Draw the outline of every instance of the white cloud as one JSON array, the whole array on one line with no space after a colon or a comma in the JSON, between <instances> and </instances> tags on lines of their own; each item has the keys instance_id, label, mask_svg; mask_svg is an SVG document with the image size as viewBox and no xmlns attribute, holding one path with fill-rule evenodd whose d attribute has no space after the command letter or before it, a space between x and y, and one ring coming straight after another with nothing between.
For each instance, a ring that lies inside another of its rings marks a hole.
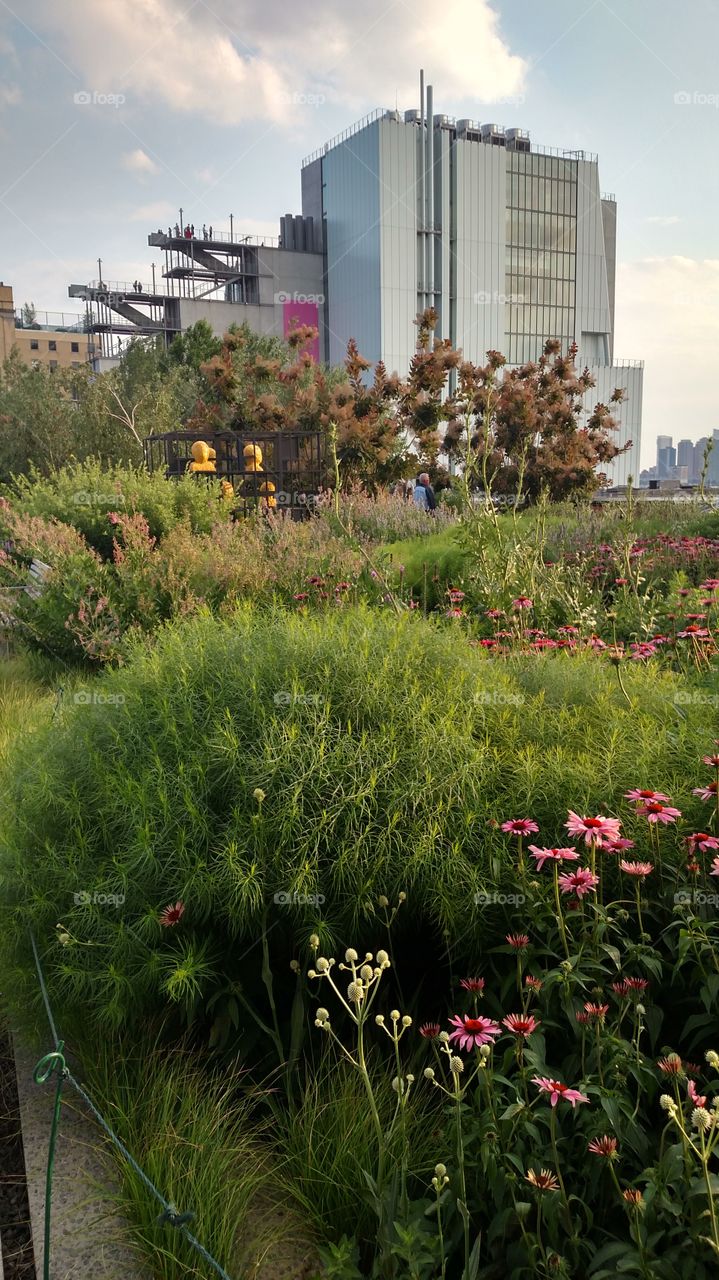
<instances>
[{"instance_id":1,"label":"white cloud","mask_svg":"<svg viewBox=\"0 0 719 1280\"><path fill-rule=\"evenodd\" d=\"M122 166L132 172L135 172L141 175L149 175L158 173L158 167L146 152L140 148L138 148L130 152L124 154L122 158Z\"/></svg>"},{"instance_id":2,"label":"white cloud","mask_svg":"<svg viewBox=\"0 0 719 1280\"><path fill-rule=\"evenodd\" d=\"M656 434L670 434L676 439L701 437L717 426L715 383L716 352L719 347L719 259L697 260L681 256L650 258L617 266L617 340L614 347L618 355L645 359L642 467L654 462Z\"/></svg>"},{"instance_id":3,"label":"white cloud","mask_svg":"<svg viewBox=\"0 0 719 1280\"><path fill-rule=\"evenodd\" d=\"M660 226L668 226L675 225L681 222L683 220L677 215L653 215L645 218L644 220L646 223Z\"/></svg>"},{"instance_id":4,"label":"white cloud","mask_svg":"<svg viewBox=\"0 0 719 1280\"><path fill-rule=\"evenodd\" d=\"M0 86L0 107L18 105L22 100L22 92L18 85L4 84Z\"/></svg>"},{"instance_id":5,"label":"white cloud","mask_svg":"<svg viewBox=\"0 0 719 1280\"><path fill-rule=\"evenodd\" d=\"M162 101L178 112L199 114L219 124L240 124L252 118L296 128L299 113L331 101L360 112L376 105L393 105L396 92L401 106L418 105L418 68L423 64L437 88L436 103L501 101L521 93L527 64L511 52L501 35L497 10L488 0L413 0L411 7L403 0L366 0L362 7L340 6L333 0L242 0L214 0L213 6L186 5L185 0L77 0L70 6L57 6L57 0L26 0L25 17L81 74L86 84L100 92L124 92L129 109L137 102Z\"/></svg>"},{"instance_id":6,"label":"white cloud","mask_svg":"<svg viewBox=\"0 0 719 1280\"><path fill-rule=\"evenodd\" d=\"M142 222L161 225L167 224L176 217L176 211L173 205L168 201L157 201L137 207L129 216L129 220L135 222Z\"/></svg>"}]
</instances>

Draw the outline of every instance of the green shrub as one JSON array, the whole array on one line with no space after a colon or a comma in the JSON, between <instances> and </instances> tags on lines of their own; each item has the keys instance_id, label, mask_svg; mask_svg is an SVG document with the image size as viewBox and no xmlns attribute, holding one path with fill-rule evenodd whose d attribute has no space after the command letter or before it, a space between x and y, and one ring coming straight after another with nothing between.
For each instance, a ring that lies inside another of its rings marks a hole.
<instances>
[{"instance_id":1,"label":"green shrub","mask_svg":"<svg viewBox=\"0 0 719 1280\"><path fill-rule=\"evenodd\" d=\"M219 521L229 519L229 511L219 498L219 481L208 482L189 476L170 481L160 473L150 474L144 467L110 466L94 459L70 464L45 477L37 475L19 476L8 493L13 508L28 515L57 520L78 530L89 545L107 560L112 559L115 528L109 517L114 513L129 516L139 514L145 517L151 537L159 539L181 522L188 522L193 532L209 533Z\"/></svg>"},{"instance_id":2,"label":"green shrub","mask_svg":"<svg viewBox=\"0 0 719 1280\"><path fill-rule=\"evenodd\" d=\"M566 810L619 813L626 789L644 785L668 791L696 829L708 820L705 805L690 793L706 771L699 761L713 740L705 701L690 701L676 678L635 666L625 672L628 704L609 664L592 655L531 657L508 667L467 646L459 633L422 620L355 608L309 617L244 610L223 621L204 616L166 629L151 653L139 651L128 667L105 675L18 746L5 773L5 830L0 865L0 961L8 992L19 1006L37 998L27 944L27 927L34 929L46 958L51 989L61 1008L93 1022L120 1026L160 1009L196 1019L210 996L240 979L251 1000L264 1001L258 940L263 937L283 967L315 928L326 938L378 932L371 903L404 890L412 903L404 927L431 948L443 938L460 957L477 954L493 934L475 896L512 878L513 854L495 823L510 817L533 816L545 842L562 844ZM186 914L176 928L161 928L159 913L180 899ZM91 901L97 895L119 895L120 905ZM648 837L636 826L638 856Z\"/></svg>"}]
</instances>

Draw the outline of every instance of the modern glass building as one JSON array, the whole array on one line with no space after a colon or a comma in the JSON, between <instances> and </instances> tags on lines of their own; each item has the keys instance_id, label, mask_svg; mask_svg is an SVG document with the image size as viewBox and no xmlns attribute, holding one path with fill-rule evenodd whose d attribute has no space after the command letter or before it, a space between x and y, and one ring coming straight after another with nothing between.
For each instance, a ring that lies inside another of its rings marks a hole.
<instances>
[{"instance_id":1,"label":"modern glass building","mask_svg":"<svg viewBox=\"0 0 719 1280\"><path fill-rule=\"evenodd\" d=\"M342 361L348 339L355 336L362 354L404 374L416 345L415 315L431 304L439 315L438 331L476 362L484 362L488 349L500 350L513 365L538 358L548 337L579 344L578 365L589 367L597 386L587 397L588 412L598 400L607 401L617 385L625 389L626 401L615 414L620 420L619 442L633 441L630 449L607 468L614 484L639 476L643 367L640 361L614 362L614 313L617 209L614 197L601 195L597 156L588 153L536 147L523 130L434 114L432 88L420 85L420 108L404 112L377 110L305 160L302 170L302 214L323 227L324 265L323 354L333 364Z\"/></svg>"}]
</instances>

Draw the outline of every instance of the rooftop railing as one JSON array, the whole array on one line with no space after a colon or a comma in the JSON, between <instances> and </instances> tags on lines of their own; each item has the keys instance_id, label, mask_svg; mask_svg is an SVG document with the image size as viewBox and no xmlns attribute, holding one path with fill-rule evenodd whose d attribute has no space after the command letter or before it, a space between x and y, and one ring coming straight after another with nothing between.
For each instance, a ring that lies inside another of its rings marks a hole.
<instances>
[{"instance_id":1,"label":"rooftop railing","mask_svg":"<svg viewBox=\"0 0 719 1280\"><path fill-rule=\"evenodd\" d=\"M85 315L74 313L36 311L35 316L32 320L26 319L21 310L15 310L15 327L19 329L32 330L55 330L73 332L84 332Z\"/></svg>"}]
</instances>

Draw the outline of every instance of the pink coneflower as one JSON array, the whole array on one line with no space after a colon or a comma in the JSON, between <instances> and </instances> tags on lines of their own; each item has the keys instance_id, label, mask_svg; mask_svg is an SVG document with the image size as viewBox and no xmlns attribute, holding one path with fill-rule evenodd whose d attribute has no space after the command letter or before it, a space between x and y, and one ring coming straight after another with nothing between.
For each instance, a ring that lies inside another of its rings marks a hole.
<instances>
[{"instance_id":1,"label":"pink coneflower","mask_svg":"<svg viewBox=\"0 0 719 1280\"><path fill-rule=\"evenodd\" d=\"M639 994L644 992L649 985L648 980L641 978L631 978L625 977L620 980L611 984L611 988L620 998L625 998L634 993Z\"/></svg>"},{"instance_id":2,"label":"pink coneflower","mask_svg":"<svg viewBox=\"0 0 719 1280\"><path fill-rule=\"evenodd\" d=\"M654 869L653 864L646 862L621 860L619 864L621 870L634 877L644 880Z\"/></svg>"},{"instance_id":3,"label":"pink coneflower","mask_svg":"<svg viewBox=\"0 0 719 1280\"><path fill-rule=\"evenodd\" d=\"M607 1013L609 1010L609 1005L588 1002L584 1004L584 1009L587 1014L590 1021L596 1021L603 1024Z\"/></svg>"},{"instance_id":4,"label":"pink coneflower","mask_svg":"<svg viewBox=\"0 0 719 1280\"><path fill-rule=\"evenodd\" d=\"M615 585L619 585L621 586L628 585L629 580L625 578L615 578L614 581Z\"/></svg>"},{"instance_id":5,"label":"pink coneflower","mask_svg":"<svg viewBox=\"0 0 719 1280\"><path fill-rule=\"evenodd\" d=\"M506 941L510 946L516 950L525 950L529 945L529 936L524 934L511 934L506 936Z\"/></svg>"},{"instance_id":6,"label":"pink coneflower","mask_svg":"<svg viewBox=\"0 0 719 1280\"><path fill-rule=\"evenodd\" d=\"M651 801L643 805L637 806L637 815L646 817L649 823L657 823L668 824L676 822L676 818L681 817L681 811L675 808L656 801Z\"/></svg>"},{"instance_id":7,"label":"pink coneflower","mask_svg":"<svg viewBox=\"0 0 719 1280\"><path fill-rule=\"evenodd\" d=\"M608 1135L595 1138L588 1143L588 1152L610 1159L616 1159L618 1142L616 1138Z\"/></svg>"},{"instance_id":8,"label":"pink coneflower","mask_svg":"<svg viewBox=\"0 0 719 1280\"><path fill-rule=\"evenodd\" d=\"M526 988L536 993L540 991L543 985L543 981L531 975L526 975L524 979L524 984Z\"/></svg>"},{"instance_id":9,"label":"pink coneflower","mask_svg":"<svg viewBox=\"0 0 719 1280\"><path fill-rule=\"evenodd\" d=\"M293 598L295 601L302 602L306 601L309 597L308 593L301 592L294 594Z\"/></svg>"},{"instance_id":10,"label":"pink coneflower","mask_svg":"<svg viewBox=\"0 0 719 1280\"><path fill-rule=\"evenodd\" d=\"M525 1176L525 1180L537 1190L541 1192L551 1192L559 1190L559 1183L556 1175L546 1169L542 1168L539 1172L530 1168Z\"/></svg>"},{"instance_id":11,"label":"pink coneflower","mask_svg":"<svg viewBox=\"0 0 719 1280\"><path fill-rule=\"evenodd\" d=\"M719 769L719 754L716 753L712 755L708 755L703 757L703 763L715 769Z\"/></svg>"},{"instance_id":12,"label":"pink coneflower","mask_svg":"<svg viewBox=\"0 0 719 1280\"><path fill-rule=\"evenodd\" d=\"M664 1074L668 1075L679 1076L684 1074L682 1061L679 1055L675 1053L672 1053L658 1060L657 1066Z\"/></svg>"},{"instance_id":13,"label":"pink coneflower","mask_svg":"<svg viewBox=\"0 0 719 1280\"><path fill-rule=\"evenodd\" d=\"M325 583L323 579L320 576L315 575L308 577L307 582L311 585L320 587L324 587Z\"/></svg>"},{"instance_id":14,"label":"pink coneflower","mask_svg":"<svg viewBox=\"0 0 719 1280\"><path fill-rule=\"evenodd\" d=\"M625 980L628 987L632 990L640 993L646 991L649 985L649 981L647 979L634 977L628 977Z\"/></svg>"},{"instance_id":15,"label":"pink coneflower","mask_svg":"<svg viewBox=\"0 0 719 1280\"><path fill-rule=\"evenodd\" d=\"M532 856L536 860L537 866L537 870L541 870L546 861L562 862L565 861L574 861L579 859L579 855L572 847L560 848L541 848L535 845L530 845L529 850Z\"/></svg>"},{"instance_id":16,"label":"pink coneflower","mask_svg":"<svg viewBox=\"0 0 719 1280\"><path fill-rule=\"evenodd\" d=\"M682 631L677 633L677 638L706 639L710 638L710 633L706 628L702 628L695 624L691 624Z\"/></svg>"},{"instance_id":17,"label":"pink coneflower","mask_svg":"<svg viewBox=\"0 0 719 1280\"><path fill-rule=\"evenodd\" d=\"M474 1018L464 1015L456 1015L449 1020L454 1029L449 1036L450 1041L458 1041L459 1047L467 1050L487 1044L492 1044L495 1038L501 1034L501 1028L496 1022L489 1018L479 1016Z\"/></svg>"},{"instance_id":18,"label":"pink coneflower","mask_svg":"<svg viewBox=\"0 0 719 1280\"><path fill-rule=\"evenodd\" d=\"M719 850L719 839L706 833L698 832L685 838L692 852L694 852L698 849L704 852Z\"/></svg>"},{"instance_id":19,"label":"pink coneflower","mask_svg":"<svg viewBox=\"0 0 719 1280\"><path fill-rule=\"evenodd\" d=\"M502 1024L513 1034L520 1037L528 1037L541 1025L539 1020L535 1019L533 1015L529 1014L510 1014L502 1020Z\"/></svg>"},{"instance_id":20,"label":"pink coneflower","mask_svg":"<svg viewBox=\"0 0 719 1280\"><path fill-rule=\"evenodd\" d=\"M419 1034L425 1038L430 1039L435 1039L440 1035L441 1029L440 1024L436 1023L425 1023L419 1027Z\"/></svg>"},{"instance_id":21,"label":"pink coneflower","mask_svg":"<svg viewBox=\"0 0 719 1280\"><path fill-rule=\"evenodd\" d=\"M599 815L592 817L582 817L570 810L568 814L568 820L564 825L572 836L583 837L587 845L594 843L602 847L606 842L618 840L620 834L621 820L609 818Z\"/></svg>"},{"instance_id":22,"label":"pink coneflower","mask_svg":"<svg viewBox=\"0 0 719 1280\"><path fill-rule=\"evenodd\" d=\"M577 1022L582 1025L588 1025L589 1021L590 1021L588 1013L581 1010L575 1011L575 1017Z\"/></svg>"},{"instance_id":23,"label":"pink coneflower","mask_svg":"<svg viewBox=\"0 0 719 1280\"><path fill-rule=\"evenodd\" d=\"M693 1080L689 1080L687 1086L687 1094L694 1107L704 1107L707 1101L706 1096L699 1095Z\"/></svg>"},{"instance_id":24,"label":"pink coneflower","mask_svg":"<svg viewBox=\"0 0 719 1280\"><path fill-rule=\"evenodd\" d=\"M580 899L588 893L595 891L599 881L599 877L588 869L580 867L573 872L569 872L559 876L558 881L560 889L563 894L574 894Z\"/></svg>"},{"instance_id":25,"label":"pink coneflower","mask_svg":"<svg viewBox=\"0 0 719 1280\"><path fill-rule=\"evenodd\" d=\"M706 785L708 786L693 789L692 794L699 796L703 800L708 801L712 801L716 799L718 785L716 780Z\"/></svg>"},{"instance_id":26,"label":"pink coneflower","mask_svg":"<svg viewBox=\"0 0 719 1280\"><path fill-rule=\"evenodd\" d=\"M455 619L465 617L462 609L453 607L445 611L445 616L448 618L453 618Z\"/></svg>"},{"instance_id":27,"label":"pink coneflower","mask_svg":"<svg viewBox=\"0 0 719 1280\"><path fill-rule=\"evenodd\" d=\"M460 603L465 598L465 594L462 590L455 588L450 588L447 593L451 604Z\"/></svg>"},{"instance_id":28,"label":"pink coneflower","mask_svg":"<svg viewBox=\"0 0 719 1280\"><path fill-rule=\"evenodd\" d=\"M345 581L341 581L336 584L334 588L336 592L343 592L349 590L351 586L350 582Z\"/></svg>"},{"instance_id":29,"label":"pink coneflower","mask_svg":"<svg viewBox=\"0 0 719 1280\"><path fill-rule=\"evenodd\" d=\"M641 804L644 804L651 801L663 803L670 803L670 797L660 792L647 789L633 789L625 794L625 798Z\"/></svg>"},{"instance_id":30,"label":"pink coneflower","mask_svg":"<svg viewBox=\"0 0 719 1280\"><path fill-rule=\"evenodd\" d=\"M164 927L172 927L178 924L182 917L185 911L185 907L183 901L178 901L173 905L169 905L164 909L159 918L159 923Z\"/></svg>"},{"instance_id":31,"label":"pink coneflower","mask_svg":"<svg viewBox=\"0 0 719 1280\"><path fill-rule=\"evenodd\" d=\"M618 839L607 842L604 847L606 852L615 853L625 852L634 847L635 842L625 837L621 837Z\"/></svg>"},{"instance_id":32,"label":"pink coneflower","mask_svg":"<svg viewBox=\"0 0 719 1280\"><path fill-rule=\"evenodd\" d=\"M589 1103L589 1098L578 1090L570 1088L561 1082L544 1077L535 1077L531 1080L541 1091L549 1094L552 1107L556 1106L559 1099L561 1098L569 1102L574 1109L578 1103Z\"/></svg>"},{"instance_id":33,"label":"pink coneflower","mask_svg":"<svg viewBox=\"0 0 719 1280\"><path fill-rule=\"evenodd\" d=\"M719 876L719 855L713 860L709 875L710 874L714 876Z\"/></svg>"},{"instance_id":34,"label":"pink coneflower","mask_svg":"<svg viewBox=\"0 0 719 1280\"><path fill-rule=\"evenodd\" d=\"M490 619L496 620L504 616L503 611L495 608L485 611L485 616Z\"/></svg>"},{"instance_id":35,"label":"pink coneflower","mask_svg":"<svg viewBox=\"0 0 719 1280\"><path fill-rule=\"evenodd\" d=\"M465 978L460 981L460 986L466 990L475 993L482 993L485 986L485 979L480 977L481 978Z\"/></svg>"},{"instance_id":36,"label":"pink coneflower","mask_svg":"<svg viewBox=\"0 0 719 1280\"><path fill-rule=\"evenodd\" d=\"M532 820L526 818L508 820L501 824L501 830L506 833L522 836L538 832L540 827Z\"/></svg>"},{"instance_id":37,"label":"pink coneflower","mask_svg":"<svg viewBox=\"0 0 719 1280\"><path fill-rule=\"evenodd\" d=\"M521 610L533 607L533 601L531 598L524 596L520 596L512 601L512 608L516 610Z\"/></svg>"}]
</instances>

